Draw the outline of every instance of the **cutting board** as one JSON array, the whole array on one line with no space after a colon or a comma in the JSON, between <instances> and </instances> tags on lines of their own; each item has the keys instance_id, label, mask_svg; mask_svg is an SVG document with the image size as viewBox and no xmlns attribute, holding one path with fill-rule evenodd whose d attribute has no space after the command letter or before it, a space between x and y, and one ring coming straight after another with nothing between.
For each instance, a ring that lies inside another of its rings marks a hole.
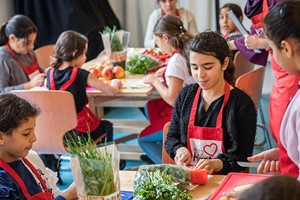
<instances>
[{"instance_id":1,"label":"cutting board","mask_svg":"<svg viewBox=\"0 0 300 200\"><path fill-rule=\"evenodd\" d=\"M266 178L270 177L271 175L258 174L238 173L229 173L219 186L218 186L216 190L211 196L209 199L210 200L218 200L222 197L222 193L224 192L228 192L233 191L233 190L235 187L244 185L249 184L254 184L259 182Z\"/></svg>"}]
</instances>

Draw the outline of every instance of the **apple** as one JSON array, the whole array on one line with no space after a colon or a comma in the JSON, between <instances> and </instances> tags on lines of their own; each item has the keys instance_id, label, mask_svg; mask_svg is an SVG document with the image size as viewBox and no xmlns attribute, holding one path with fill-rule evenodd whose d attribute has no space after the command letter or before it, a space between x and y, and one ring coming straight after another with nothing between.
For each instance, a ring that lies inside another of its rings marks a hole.
<instances>
[{"instance_id":1,"label":"apple","mask_svg":"<svg viewBox=\"0 0 300 200\"><path fill-rule=\"evenodd\" d=\"M101 75L99 70L94 67L93 67L89 69L89 72L93 74L96 78L99 78Z\"/></svg>"},{"instance_id":2,"label":"apple","mask_svg":"<svg viewBox=\"0 0 300 200\"><path fill-rule=\"evenodd\" d=\"M96 65L95 68L96 70L97 68L99 75L100 73L100 77L102 77L102 72L105 67L105 65L101 65L100 63Z\"/></svg>"},{"instance_id":3,"label":"apple","mask_svg":"<svg viewBox=\"0 0 300 200\"><path fill-rule=\"evenodd\" d=\"M110 80L114 77L113 73L112 68L111 66L107 66L103 68L102 73L102 77L106 80Z\"/></svg>"},{"instance_id":4,"label":"apple","mask_svg":"<svg viewBox=\"0 0 300 200\"><path fill-rule=\"evenodd\" d=\"M123 67L119 66L114 66L112 71L113 71L114 76L117 78L123 78L125 75L125 71Z\"/></svg>"}]
</instances>

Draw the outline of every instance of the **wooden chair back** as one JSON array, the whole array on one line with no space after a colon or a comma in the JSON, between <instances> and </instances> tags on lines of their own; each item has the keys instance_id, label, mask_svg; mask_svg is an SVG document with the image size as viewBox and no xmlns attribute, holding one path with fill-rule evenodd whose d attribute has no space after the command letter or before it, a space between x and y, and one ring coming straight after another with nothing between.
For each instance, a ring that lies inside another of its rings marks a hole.
<instances>
[{"instance_id":1,"label":"wooden chair back","mask_svg":"<svg viewBox=\"0 0 300 200\"><path fill-rule=\"evenodd\" d=\"M243 55L238 51L235 55L234 58L233 62L235 66L235 71L234 76L236 80L242 75L253 70L255 66L254 64L247 60L245 56Z\"/></svg>"},{"instance_id":2,"label":"wooden chair back","mask_svg":"<svg viewBox=\"0 0 300 200\"><path fill-rule=\"evenodd\" d=\"M252 99L254 103L257 110L258 110L262 93L263 84L264 80L264 76L266 68L267 67L261 66L259 66L253 70L242 75L236 80L236 82L235 86L240 89L242 90L249 95Z\"/></svg>"},{"instance_id":3,"label":"wooden chair back","mask_svg":"<svg viewBox=\"0 0 300 200\"><path fill-rule=\"evenodd\" d=\"M34 51L36 55L38 62L39 66L44 69L48 68L50 65L50 57L52 56L54 48L55 45L53 44L48 44L50 45L46 45L38 48Z\"/></svg>"},{"instance_id":4,"label":"wooden chair back","mask_svg":"<svg viewBox=\"0 0 300 200\"><path fill-rule=\"evenodd\" d=\"M39 91L31 90L23 90L17 91L16 89L13 93L27 100L40 108L41 112L37 118L36 123L35 132L37 140L33 145L32 149L39 153L48 154L62 154L67 152L63 144L63 135L68 131L74 129L77 125L77 117L74 99L72 93L65 91L49 90L45 91L37 90Z\"/></svg>"},{"instance_id":5,"label":"wooden chair back","mask_svg":"<svg viewBox=\"0 0 300 200\"><path fill-rule=\"evenodd\" d=\"M165 148L165 143L166 139L170 124L170 122L169 122L165 124L163 130L163 137L162 152L162 164L175 164L174 160L172 159L166 151Z\"/></svg>"}]
</instances>

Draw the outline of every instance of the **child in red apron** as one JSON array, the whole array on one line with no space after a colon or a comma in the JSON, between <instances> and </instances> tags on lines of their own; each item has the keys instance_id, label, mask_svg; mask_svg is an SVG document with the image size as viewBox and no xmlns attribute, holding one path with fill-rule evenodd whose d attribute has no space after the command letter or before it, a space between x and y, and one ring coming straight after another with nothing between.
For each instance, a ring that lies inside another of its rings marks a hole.
<instances>
[{"instance_id":1,"label":"child in red apron","mask_svg":"<svg viewBox=\"0 0 300 200\"><path fill-rule=\"evenodd\" d=\"M1 27L0 44L3 47L0 47L0 58L1 62L0 77L0 92L8 92L12 90L30 89L34 87L43 85L45 78L45 73L42 73L33 52L34 44L35 40L37 36L37 28L28 17L21 15L16 15L9 20Z\"/></svg>"},{"instance_id":2,"label":"child in red apron","mask_svg":"<svg viewBox=\"0 0 300 200\"><path fill-rule=\"evenodd\" d=\"M274 60L278 65L273 70L277 72L278 78L275 82L277 88L273 88L273 94L276 95L277 100L271 98L271 113L270 119L275 120L275 114L278 118L273 126L276 130L274 131L279 135L274 135L277 141L278 147L261 153L248 159L251 161L263 160L258 169L259 173L265 173L269 172L274 173L279 173L291 175L299 179L299 168L300 164L299 157L299 134L300 134L298 126L300 122L298 117L299 113L299 82L300 78L299 55L298 51L300 38L299 37L299 17L298 10L300 7L300 2L297 1L293 2L286 1L279 3L271 10L264 20L265 24L264 29L267 36L267 44L271 47ZM281 65L283 69L277 67ZM279 102L283 105L278 105ZM283 82L280 80L286 80ZM281 124L278 124L280 120Z\"/></svg>"},{"instance_id":3,"label":"child in red apron","mask_svg":"<svg viewBox=\"0 0 300 200\"><path fill-rule=\"evenodd\" d=\"M65 139L69 137L78 136L83 137L87 139L89 132L92 139L96 142L112 141L113 132L112 123L108 121L99 119L94 115L88 107L88 101L86 91L86 87L89 86L93 87L109 95L113 95L116 94L121 86L120 80L116 79L112 80L111 84L107 84L97 78L92 74L85 70L80 68L86 59L87 45L87 39L82 35L74 31L66 31L61 34L56 43L51 63L52 68L47 73L47 87L51 90L63 90L71 92L74 97L77 114L77 119L78 123L76 128L65 135ZM107 138L103 138L102 141L98 141L105 133Z\"/></svg>"},{"instance_id":4,"label":"child in red apron","mask_svg":"<svg viewBox=\"0 0 300 200\"><path fill-rule=\"evenodd\" d=\"M0 150L0 199L17 199L40 200L51 200L55 199L59 200L68 199L77 199L77 196L75 187L71 187L65 192L55 197L53 196L51 186L47 179L43 180L42 176L43 174L34 167L32 163L25 158L36 139L35 132L34 134L35 120L39 111L25 100L12 94L2 94L0 97Z\"/></svg>"},{"instance_id":5,"label":"child in red apron","mask_svg":"<svg viewBox=\"0 0 300 200\"><path fill-rule=\"evenodd\" d=\"M176 16L170 15L164 15L157 23L154 29L154 33L157 45L165 52L171 56L166 67L164 69L162 75L163 83L159 79L158 74L152 74L146 77L145 82L153 86L157 90L161 97L161 99L152 100L147 103L145 110L151 124L143 130L140 134L138 141L141 148L154 163L162 163L162 143L163 135L162 131L165 124L171 120L172 112L174 103L181 88L188 84L195 82L189 73L184 55L184 48L192 36L185 30L181 21Z\"/></svg>"},{"instance_id":6,"label":"child in red apron","mask_svg":"<svg viewBox=\"0 0 300 200\"><path fill-rule=\"evenodd\" d=\"M234 67L229 57L230 51L226 41L220 34L212 32L203 32L194 37L190 43L188 49L188 53L189 63L192 75L196 82L183 88L180 92L176 101L173 112L172 119L165 144L166 149L171 158L179 165L190 165L195 168L206 169L210 173L217 173L226 174L230 172L238 172L246 170L237 164L237 161L246 161L248 156L252 154L256 129L256 110L253 102L249 96L239 89L233 87L234 83Z\"/></svg>"}]
</instances>

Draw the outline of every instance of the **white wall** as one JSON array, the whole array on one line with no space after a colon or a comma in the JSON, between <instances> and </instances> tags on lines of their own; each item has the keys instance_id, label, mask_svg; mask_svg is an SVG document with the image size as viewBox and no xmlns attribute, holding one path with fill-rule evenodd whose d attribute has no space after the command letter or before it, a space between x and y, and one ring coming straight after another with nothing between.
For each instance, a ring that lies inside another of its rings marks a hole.
<instances>
[{"instance_id":1,"label":"white wall","mask_svg":"<svg viewBox=\"0 0 300 200\"><path fill-rule=\"evenodd\" d=\"M154 9L158 7L156 0L109 0L110 4L114 11L120 21L122 28L130 32L131 32L130 46L135 47L139 47L143 46L143 41L146 29L148 18L151 13ZM215 13L215 6L214 4L215 0L178 0L178 5L186 8L192 11L196 18L199 31L203 31L207 29L216 30ZM238 4L244 10L246 0L220 0L220 7L226 3L232 2ZM249 28L251 23L245 16L244 18L244 24L246 28Z\"/></svg>"},{"instance_id":2,"label":"white wall","mask_svg":"<svg viewBox=\"0 0 300 200\"><path fill-rule=\"evenodd\" d=\"M0 14L0 25L1 25L7 21L11 16L13 16L14 13L13 2L12 0L0 0L0 8L2 8Z\"/></svg>"}]
</instances>

